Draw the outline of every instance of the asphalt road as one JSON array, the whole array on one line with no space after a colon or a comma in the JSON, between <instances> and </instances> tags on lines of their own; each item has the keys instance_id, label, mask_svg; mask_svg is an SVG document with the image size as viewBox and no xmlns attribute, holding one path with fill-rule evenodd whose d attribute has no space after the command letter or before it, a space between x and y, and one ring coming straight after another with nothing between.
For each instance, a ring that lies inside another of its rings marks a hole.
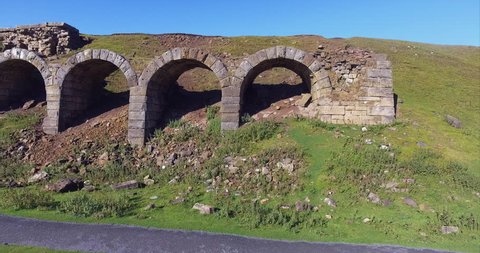
<instances>
[{"instance_id":1,"label":"asphalt road","mask_svg":"<svg viewBox=\"0 0 480 253\"><path fill-rule=\"evenodd\" d=\"M387 252L410 253L433 253L446 252L429 249L408 248L388 245L370 245L335 243L317 243L297 241L289 241L271 240L231 235L210 233L194 231L168 230L119 225L101 224L81 224L46 221L0 215L0 243L46 247L51 249L74 250L89 252L121 253L148 252L194 252L199 253L203 252L214 253L218 252L227 253L253 252L296 253L310 252L355 253L365 253L369 252L380 253Z\"/></svg>"}]
</instances>

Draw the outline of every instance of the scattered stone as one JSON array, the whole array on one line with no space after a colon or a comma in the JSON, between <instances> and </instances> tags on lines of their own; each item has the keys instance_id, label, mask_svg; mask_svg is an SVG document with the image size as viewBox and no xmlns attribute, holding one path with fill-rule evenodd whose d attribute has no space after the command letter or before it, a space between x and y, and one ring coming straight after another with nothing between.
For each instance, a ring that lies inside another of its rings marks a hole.
<instances>
[{"instance_id":1,"label":"scattered stone","mask_svg":"<svg viewBox=\"0 0 480 253\"><path fill-rule=\"evenodd\" d=\"M280 110L282 108L280 106L276 106L275 108L276 110Z\"/></svg>"},{"instance_id":2,"label":"scattered stone","mask_svg":"<svg viewBox=\"0 0 480 253\"><path fill-rule=\"evenodd\" d=\"M170 203L174 205L177 204L183 203L185 200L183 197L177 196L176 195L175 199L170 201Z\"/></svg>"},{"instance_id":3,"label":"scattered stone","mask_svg":"<svg viewBox=\"0 0 480 253\"><path fill-rule=\"evenodd\" d=\"M462 123L459 119L454 117L450 115L446 115L445 118L445 119L448 123L449 124L454 127L457 128L462 128Z\"/></svg>"},{"instance_id":4,"label":"scattered stone","mask_svg":"<svg viewBox=\"0 0 480 253\"><path fill-rule=\"evenodd\" d=\"M421 141L420 141L416 143L418 145L416 146L423 147L427 147L428 146L425 142Z\"/></svg>"},{"instance_id":5,"label":"scattered stone","mask_svg":"<svg viewBox=\"0 0 480 253\"><path fill-rule=\"evenodd\" d=\"M39 171L29 178L28 178L27 182L30 183L34 183L45 180L49 177L47 176L49 176L47 172L43 171Z\"/></svg>"},{"instance_id":6,"label":"scattered stone","mask_svg":"<svg viewBox=\"0 0 480 253\"><path fill-rule=\"evenodd\" d=\"M267 198L263 198L265 199L260 200L260 204L264 205L270 200Z\"/></svg>"},{"instance_id":7,"label":"scattered stone","mask_svg":"<svg viewBox=\"0 0 480 253\"><path fill-rule=\"evenodd\" d=\"M262 175L266 175L270 174L270 172L268 168L266 167L262 167Z\"/></svg>"},{"instance_id":8,"label":"scattered stone","mask_svg":"<svg viewBox=\"0 0 480 253\"><path fill-rule=\"evenodd\" d=\"M365 144L369 145L373 144L373 141L370 139L365 139Z\"/></svg>"},{"instance_id":9,"label":"scattered stone","mask_svg":"<svg viewBox=\"0 0 480 253\"><path fill-rule=\"evenodd\" d=\"M304 93L300 99L295 102L295 105L303 107L307 107L308 106L310 102L312 97L310 93Z\"/></svg>"},{"instance_id":10,"label":"scattered stone","mask_svg":"<svg viewBox=\"0 0 480 253\"><path fill-rule=\"evenodd\" d=\"M325 202L328 206L336 208L336 201L332 200L334 199L329 198L325 198L324 200L324 204Z\"/></svg>"},{"instance_id":11,"label":"scattered stone","mask_svg":"<svg viewBox=\"0 0 480 253\"><path fill-rule=\"evenodd\" d=\"M368 128L364 126L364 127L361 128L361 131L364 132L368 131Z\"/></svg>"},{"instance_id":12,"label":"scattered stone","mask_svg":"<svg viewBox=\"0 0 480 253\"><path fill-rule=\"evenodd\" d=\"M76 191L81 190L84 186L84 182L80 180L76 179L61 179L55 183L46 185L46 190L49 191L54 191L60 193Z\"/></svg>"},{"instance_id":13,"label":"scattered stone","mask_svg":"<svg viewBox=\"0 0 480 253\"><path fill-rule=\"evenodd\" d=\"M332 216L328 214L326 214L325 217L327 219L332 219Z\"/></svg>"},{"instance_id":14,"label":"scattered stone","mask_svg":"<svg viewBox=\"0 0 480 253\"><path fill-rule=\"evenodd\" d=\"M422 204L424 203L420 204L419 203L419 208L421 211L428 212L432 212L433 210L426 204Z\"/></svg>"},{"instance_id":15,"label":"scattered stone","mask_svg":"<svg viewBox=\"0 0 480 253\"><path fill-rule=\"evenodd\" d=\"M455 226L442 226L441 229L442 234L449 234L456 233L460 232L459 227Z\"/></svg>"},{"instance_id":16,"label":"scattered stone","mask_svg":"<svg viewBox=\"0 0 480 253\"><path fill-rule=\"evenodd\" d=\"M419 232L420 236L425 237L428 235L424 232L420 232L420 234Z\"/></svg>"},{"instance_id":17,"label":"scattered stone","mask_svg":"<svg viewBox=\"0 0 480 253\"><path fill-rule=\"evenodd\" d=\"M176 176L167 183L169 184L176 184L177 183L179 178L181 177L178 176Z\"/></svg>"},{"instance_id":18,"label":"scattered stone","mask_svg":"<svg viewBox=\"0 0 480 253\"><path fill-rule=\"evenodd\" d=\"M368 223L372 220L369 218L364 218L363 221L363 223Z\"/></svg>"},{"instance_id":19,"label":"scattered stone","mask_svg":"<svg viewBox=\"0 0 480 253\"><path fill-rule=\"evenodd\" d=\"M33 106L35 102L34 100L30 100L30 101L25 102L23 106L22 107L23 110L27 110L31 108L33 108Z\"/></svg>"},{"instance_id":20,"label":"scattered stone","mask_svg":"<svg viewBox=\"0 0 480 253\"><path fill-rule=\"evenodd\" d=\"M98 158L98 162L97 162L100 166L104 166L108 161L109 160L109 156L108 152L105 152L101 154Z\"/></svg>"},{"instance_id":21,"label":"scattered stone","mask_svg":"<svg viewBox=\"0 0 480 253\"><path fill-rule=\"evenodd\" d=\"M407 197L403 199L404 204L405 204L409 206L415 208L417 208L418 205L417 205L416 201L415 201L412 199L408 197Z\"/></svg>"},{"instance_id":22,"label":"scattered stone","mask_svg":"<svg viewBox=\"0 0 480 253\"><path fill-rule=\"evenodd\" d=\"M147 211L148 210L154 209L156 206L154 203L152 203L148 204L146 207L145 206L143 210Z\"/></svg>"},{"instance_id":23,"label":"scattered stone","mask_svg":"<svg viewBox=\"0 0 480 253\"><path fill-rule=\"evenodd\" d=\"M389 150L390 147L388 145L382 144L381 144L379 148L382 150Z\"/></svg>"},{"instance_id":24,"label":"scattered stone","mask_svg":"<svg viewBox=\"0 0 480 253\"><path fill-rule=\"evenodd\" d=\"M407 178L403 179L403 182L407 184L414 184L415 183L415 179L411 178Z\"/></svg>"},{"instance_id":25,"label":"scattered stone","mask_svg":"<svg viewBox=\"0 0 480 253\"><path fill-rule=\"evenodd\" d=\"M82 191L91 192L92 192L96 190L95 186L91 185L84 185L84 188L83 186Z\"/></svg>"},{"instance_id":26,"label":"scattered stone","mask_svg":"<svg viewBox=\"0 0 480 253\"><path fill-rule=\"evenodd\" d=\"M128 181L113 185L111 185L111 188L115 190L124 189L134 189L143 187L143 184L138 182L135 180L132 180Z\"/></svg>"},{"instance_id":27,"label":"scattered stone","mask_svg":"<svg viewBox=\"0 0 480 253\"><path fill-rule=\"evenodd\" d=\"M203 204L199 203L195 203L192 209L198 210L200 213L201 214L212 214L214 212L214 208L208 205Z\"/></svg>"},{"instance_id":28,"label":"scattered stone","mask_svg":"<svg viewBox=\"0 0 480 253\"><path fill-rule=\"evenodd\" d=\"M370 202L377 204L381 202L381 200L378 195L372 192L370 192L367 197L368 198Z\"/></svg>"},{"instance_id":29,"label":"scattered stone","mask_svg":"<svg viewBox=\"0 0 480 253\"><path fill-rule=\"evenodd\" d=\"M306 211L311 209L312 208L310 204L306 202L300 201L300 200L295 202L295 210L298 212Z\"/></svg>"},{"instance_id":30,"label":"scattered stone","mask_svg":"<svg viewBox=\"0 0 480 253\"><path fill-rule=\"evenodd\" d=\"M384 200L383 199L382 204L383 206L387 207L392 205L392 201L388 199Z\"/></svg>"},{"instance_id":31,"label":"scattered stone","mask_svg":"<svg viewBox=\"0 0 480 253\"><path fill-rule=\"evenodd\" d=\"M152 196L148 199L153 200L159 199L158 198L158 196Z\"/></svg>"},{"instance_id":32,"label":"scattered stone","mask_svg":"<svg viewBox=\"0 0 480 253\"><path fill-rule=\"evenodd\" d=\"M144 177L144 184L147 186L153 185L155 182L151 177L152 176L148 175Z\"/></svg>"}]
</instances>

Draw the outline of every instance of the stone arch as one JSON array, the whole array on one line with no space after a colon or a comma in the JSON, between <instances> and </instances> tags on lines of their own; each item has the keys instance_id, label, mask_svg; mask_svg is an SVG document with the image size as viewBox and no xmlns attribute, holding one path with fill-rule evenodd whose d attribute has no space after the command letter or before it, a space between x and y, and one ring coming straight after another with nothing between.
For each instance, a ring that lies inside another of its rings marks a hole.
<instances>
[{"instance_id":1,"label":"stone arch","mask_svg":"<svg viewBox=\"0 0 480 253\"><path fill-rule=\"evenodd\" d=\"M120 70L126 78L129 89L138 85L136 73L127 59L121 55L109 50L103 49L86 49L86 50L76 53L55 69L55 77L53 81L56 90L54 93L58 96L54 103L50 103L49 112L49 122L44 125L44 131L51 133L55 133L64 129L71 125L75 118L86 111L93 103L98 94L97 89L103 88L105 78L115 71Z\"/></svg>"},{"instance_id":2,"label":"stone arch","mask_svg":"<svg viewBox=\"0 0 480 253\"><path fill-rule=\"evenodd\" d=\"M222 87L227 85L228 81L228 71L223 62L219 59L210 53L201 49L193 48L175 48L165 52L160 56L153 59L144 70L139 78L139 86L131 90L129 109L129 139L131 143L142 145L147 135L152 132L161 119L162 112L165 108L168 94L167 93L172 84L174 84L181 74L187 71L198 67L210 70L216 75Z\"/></svg>"},{"instance_id":3,"label":"stone arch","mask_svg":"<svg viewBox=\"0 0 480 253\"><path fill-rule=\"evenodd\" d=\"M20 103L25 99L29 99L36 98L40 100L46 99L46 87L51 83L51 73L48 64L35 52L19 48L13 48L0 53L0 109L6 109L13 103Z\"/></svg>"},{"instance_id":4,"label":"stone arch","mask_svg":"<svg viewBox=\"0 0 480 253\"><path fill-rule=\"evenodd\" d=\"M322 88L329 89L330 83L327 72L322 69L323 64L315 59L313 55L302 50L291 47L280 46L276 46L267 49L263 49L249 56L242 61L231 78L228 86L222 88L222 130L229 130L238 128L240 123L240 116L244 99L244 94L247 86L251 84L258 75L264 71L277 67L283 67L295 72L310 89L313 100L317 100L322 97Z\"/></svg>"}]
</instances>

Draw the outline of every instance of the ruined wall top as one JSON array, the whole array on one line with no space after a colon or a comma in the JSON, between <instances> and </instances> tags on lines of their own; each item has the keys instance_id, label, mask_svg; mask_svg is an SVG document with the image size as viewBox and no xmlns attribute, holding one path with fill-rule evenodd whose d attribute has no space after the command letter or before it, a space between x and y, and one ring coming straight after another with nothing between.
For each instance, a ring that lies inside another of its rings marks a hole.
<instances>
[{"instance_id":1,"label":"ruined wall top","mask_svg":"<svg viewBox=\"0 0 480 253\"><path fill-rule=\"evenodd\" d=\"M0 28L0 40L4 51L13 48L22 48L37 52L42 55L47 57L59 54L64 54L81 47L88 42L85 39L81 37L78 29L63 22L48 22L43 24L25 25L17 26L14 28Z\"/></svg>"}]
</instances>

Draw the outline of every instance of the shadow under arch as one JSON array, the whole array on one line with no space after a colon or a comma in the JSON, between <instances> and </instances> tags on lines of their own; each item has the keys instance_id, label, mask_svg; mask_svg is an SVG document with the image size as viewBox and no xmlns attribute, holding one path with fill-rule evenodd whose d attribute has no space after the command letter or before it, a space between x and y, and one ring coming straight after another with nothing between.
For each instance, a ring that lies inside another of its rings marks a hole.
<instances>
[{"instance_id":1,"label":"shadow under arch","mask_svg":"<svg viewBox=\"0 0 480 253\"><path fill-rule=\"evenodd\" d=\"M240 126L240 117L245 108L245 100L246 92L248 88L259 74L267 70L275 68L285 68L292 71L302 79L302 82L309 92L313 84L319 77L319 72L322 66L312 55L302 50L291 47L279 46L263 49L245 58L240 64L230 82L230 86L222 89L223 112L222 117L222 129L226 130L235 129Z\"/></svg>"},{"instance_id":2,"label":"shadow under arch","mask_svg":"<svg viewBox=\"0 0 480 253\"><path fill-rule=\"evenodd\" d=\"M183 101L186 111L196 110L201 106L209 105L217 99L219 95L219 91L214 91L194 92L179 88L177 81L180 76L184 73L195 68L201 68L212 71L217 78L221 86L228 81L228 72L222 61L211 54L203 50L194 48L175 48L163 53L161 57L156 57L145 69L139 79L139 87L132 90L129 111L129 139L131 143L142 145L147 137L158 127L162 125L162 120L166 114L164 114L172 99L180 99L171 95L175 91L182 93L191 99ZM196 104L195 99L201 100Z\"/></svg>"},{"instance_id":3,"label":"shadow under arch","mask_svg":"<svg viewBox=\"0 0 480 253\"><path fill-rule=\"evenodd\" d=\"M116 71L122 72L129 89L133 87L137 86L137 78L135 73L128 60L115 52L103 49L87 49L69 58L57 71L57 84L59 89L60 99L58 106L58 131L62 131L70 127L78 125L88 119L117 107L128 104L129 95L128 91L117 93L109 92L103 88L107 85L106 78Z\"/></svg>"},{"instance_id":4,"label":"shadow under arch","mask_svg":"<svg viewBox=\"0 0 480 253\"><path fill-rule=\"evenodd\" d=\"M38 103L46 100L46 85L50 80L51 75L47 63L38 55L35 52L24 49L14 48L1 53L0 54L0 110L8 110L21 107L24 103L30 100L33 100Z\"/></svg>"}]
</instances>

